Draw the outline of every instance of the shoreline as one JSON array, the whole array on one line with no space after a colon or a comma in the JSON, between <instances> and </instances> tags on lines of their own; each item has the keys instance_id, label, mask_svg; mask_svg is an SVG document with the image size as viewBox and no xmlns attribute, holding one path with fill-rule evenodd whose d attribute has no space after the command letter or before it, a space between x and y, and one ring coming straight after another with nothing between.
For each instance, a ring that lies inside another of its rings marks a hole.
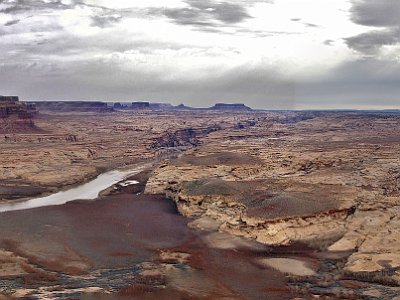
<instances>
[{"instance_id":1,"label":"shoreline","mask_svg":"<svg viewBox=\"0 0 400 300\"><path fill-rule=\"evenodd\" d=\"M56 204L48 204L49 206L54 205L61 205L71 201L78 200L94 200L98 198L104 190L105 190L121 181L125 180L131 176L150 168L155 168L157 164L153 161L149 162L141 162L136 164L124 166L119 168L108 170L104 172L100 172L95 176L90 179L86 180L82 182L71 185L65 186L53 193L45 193L33 198L27 198L4 202L0 202L0 214L10 211L18 210L31 209L39 207L48 206L45 204L38 206L30 207L19 209L12 209L12 206L20 206L24 204L29 204L29 202L38 201L43 200L47 198L55 197L60 194L70 192L80 188L93 182L103 175L111 174L114 172L120 172L125 173L121 179L118 178L111 182L109 186L105 187L98 191L97 196L89 199L84 199L76 198L68 200L64 203ZM3 208L8 206L11 208L8 210L3 210Z\"/></svg>"}]
</instances>

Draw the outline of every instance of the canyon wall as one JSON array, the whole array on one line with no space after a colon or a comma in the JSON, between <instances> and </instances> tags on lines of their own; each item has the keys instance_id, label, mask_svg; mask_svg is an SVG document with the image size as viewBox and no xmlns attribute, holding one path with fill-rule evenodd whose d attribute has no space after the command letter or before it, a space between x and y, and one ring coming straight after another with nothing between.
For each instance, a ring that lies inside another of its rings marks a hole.
<instances>
[{"instance_id":1,"label":"canyon wall","mask_svg":"<svg viewBox=\"0 0 400 300\"><path fill-rule=\"evenodd\" d=\"M28 132L35 129L35 125L33 119L37 111L35 104L28 104L24 102L21 102L17 96L0 96L0 132L3 133Z\"/></svg>"}]
</instances>

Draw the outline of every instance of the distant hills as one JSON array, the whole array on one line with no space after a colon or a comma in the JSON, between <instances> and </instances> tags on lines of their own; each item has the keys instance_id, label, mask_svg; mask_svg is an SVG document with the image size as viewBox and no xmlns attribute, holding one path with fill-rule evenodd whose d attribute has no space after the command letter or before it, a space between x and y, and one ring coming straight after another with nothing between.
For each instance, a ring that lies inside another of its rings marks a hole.
<instances>
[{"instance_id":1,"label":"distant hills","mask_svg":"<svg viewBox=\"0 0 400 300\"><path fill-rule=\"evenodd\" d=\"M175 106L168 103L157 103L141 101L127 102L112 102L90 101L34 101L32 100L28 102L35 103L39 110L46 111L57 111L61 112L68 111L84 111L107 112L115 110L204 110L227 111L251 111L252 109L244 104L240 103L216 103L214 106L206 108L195 108L182 104Z\"/></svg>"},{"instance_id":2,"label":"distant hills","mask_svg":"<svg viewBox=\"0 0 400 300\"><path fill-rule=\"evenodd\" d=\"M114 103L113 107L116 109L151 109L172 110L176 109L179 110L233 110L248 111L252 109L244 104L240 103L231 104L225 103L217 103L213 106L208 108L196 108L188 106L182 104L175 106L171 104L165 103L139 102L125 103L121 103L117 102L119 103Z\"/></svg>"}]
</instances>

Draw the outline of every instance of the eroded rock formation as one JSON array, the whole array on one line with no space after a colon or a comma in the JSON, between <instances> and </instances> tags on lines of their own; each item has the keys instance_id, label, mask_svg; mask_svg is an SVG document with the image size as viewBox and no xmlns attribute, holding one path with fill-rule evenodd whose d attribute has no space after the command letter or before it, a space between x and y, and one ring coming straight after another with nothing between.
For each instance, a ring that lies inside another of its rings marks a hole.
<instances>
[{"instance_id":1,"label":"eroded rock formation","mask_svg":"<svg viewBox=\"0 0 400 300\"><path fill-rule=\"evenodd\" d=\"M169 148L173 148L189 146L197 146L200 142L199 138L203 137L212 132L217 131L221 129L221 127L217 125L213 126L196 128L186 128L178 130L174 132L167 132L162 135L155 140L150 147L152 149Z\"/></svg>"},{"instance_id":2,"label":"eroded rock formation","mask_svg":"<svg viewBox=\"0 0 400 300\"><path fill-rule=\"evenodd\" d=\"M35 104L28 104L24 102L21 102L17 96L0 96L0 132L5 133L26 132L31 131L35 129L33 118L37 112Z\"/></svg>"},{"instance_id":3,"label":"eroded rock formation","mask_svg":"<svg viewBox=\"0 0 400 300\"><path fill-rule=\"evenodd\" d=\"M255 126L247 128L246 133L242 130L229 131L228 140L219 140L220 132L213 133L207 139L208 143L178 159L160 166L149 180L146 189L146 193L164 193L174 200L182 214L195 219L194 224L206 223L210 219L217 223L220 231L251 238L268 245L286 245L301 242L317 248L337 252L350 252L341 275L359 280L400 286L400 247L396 237L400 228L399 215L400 200L398 171L399 157L397 153L400 147L396 130L400 124L399 115L383 116L376 114L345 114L340 121L335 114L320 114L290 115L272 122L269 118L259 120Z\"/></svg>"},{"instance_id":4,"label":"eroded rock formation","mask_svg":"<svg viewBox=\"0 0 400 300\"><path fill-rule=\"evenodd\" d=\"M0 143L0 201L15 201L22 198L55 191L67 185L85 181L107 170L144 161L154 161L158 153L171 150L181 154L178 158L162 162L150 176L145 188L146 193L168 195L176 204L182 214L191 218L189 227L205 229L203 242L218 249L233 249L229 253L235 256L235 249L243 249L243 242L254 244L257 256L248 267L281 268L282 272L289 273L290 284L322 298L351 299L390 299L399 294L400 248L398 243L400 195L399 190L399 135L400 117L399 113L309 112L272 112L185 110L157 110L150 111L121 110L111 114L77 112L66 114L48 112L34 120L45 131L40 133L5 135L10 138ZM34 266L47 264L51 255L85 268L87 263L76 255L69 255L63 243L57 250L43 243L42 233L48 233L49 240L61 236L58 225L50 227L51 222L65 221L67 227L73 226L71 236L92 222L92 218L78 216L85 208L78 202L64 207L50 208L76 218L72 223L70 218L54 218L44 210L32 211L29 218L21 218L40 224L43 229L27 226L28 234L24 236L14 234L16 221L9 222L8 233L3 230L3 240L21 239L29 253L33 252L31 246L41 246L35 250L43 260L34 262ZM144 183L139 186L113 188L110 196L126 199L114 216L136 218L127 208L128 204L142 209L131 197L143 191ZM87 211L92 214L95 208L104 208L104 219L98 219L94 228L111 228L105 220L114 222L108 211L122 202L106 200L102 204L95 200ZM0 255L7 263L22 265L27 252L21 252L11 244L3 243ZM137 224L147 227L153 215L153 211ZM161 196L143 195L158 198L161 205L173 205ZM21 276L21 272L7 267L4 272ZM295 254L294 261L282 254L294 250ZM35 234L41 235L39 244L36 236L30 237L30 228L35 228ZM36 220L39 211L51 221ZM127 221L120 221L121 233L125 234ZM162 222L162 228L168 228L168 233L177 233ZM104 233L101 229L97 237L104 242ZM92 226L83 237L93 236ZM238 264L237 272L231 273L241 274L243 264ZM124 242L130 241L130 237L117 239ZM186 249L171 249L185 254ZM217 262L225 255L216 255ZM196 251L203 246L192 245ZM229 264L225 276L234 264ZM87 253L85 246L80 254ZM77 213L70 213L74 206ZM304 249L310 252L304 257ZM290 269L283 267L289 263Z\"/></svg>"}]
</instances>

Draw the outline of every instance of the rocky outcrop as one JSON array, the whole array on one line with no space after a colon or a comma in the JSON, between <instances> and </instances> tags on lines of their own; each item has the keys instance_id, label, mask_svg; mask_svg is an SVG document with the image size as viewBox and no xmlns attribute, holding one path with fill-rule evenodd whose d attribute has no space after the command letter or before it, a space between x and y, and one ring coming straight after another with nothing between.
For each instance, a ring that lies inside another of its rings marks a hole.
<instances>
[{"instance_id":1,"label":"rocky outcrop","mask_svg":"<svg viewBox=\"0 0 400 300\"><path fill-rule=\"evenodd\" d=\"M203 228L203 224L213 223L217 230L241 237L249 238L270 246L285 245L301 242L317 248L342 253L352 253L348 258L342 273L346 278L389 285L400 285L400 245L397 237L400 226L400 203L398 198L393 197L389 203L378 195L374 198L366 191L357 187L344 186L339 184L311 184L287 178L263 180L244 180L237 177L253 177L263 167L257 159L230 153L225 155L221 153L195 157L191 156L183 157L159 167L148 181L145 192L155 194L164 193L175 202L180 213L192 219L191 226L195 228Z\"/></svg>"},{"instance_id":2,"label":"rocky outcrop","mask_svg":"<svg viewBox=\"0 0 400 300\"><path fill-rule=\"evenodd\" d=\"M397 154L400 148L398 134L394 128L398 127L400 119L397 115L344 114L338 119L338 113L293 113L285 113L258 118L256 124L243 130L229 130L228 138L218 140L219 133L212 134L207 140L209 144L202 144L189 154L164 164L157 169L147 183L146 193L164 193L174 200L181 214L193 218L192 226L198 229L211 222L221 231L254 239L264 244L276 246L301 242L313 247L345 256L339 264L338 278L371 282L388 286L400 286L400 247L397 237L400 226L399 215L400 202L398 165L400 161Z\"/></svg>"},{"instance_id":3,"label":"rocky outcrop","mask_svg":"<svg viewBox=\"0 0 400 300\"><path fill-rule=\"evenodd\" d=\"M262 243L270 245L286 245L296 242L304 242L325 244L330 241L335 241L345 233L346 218L354 213L354 198L357 193L357 189L331 185L320 185L304 184L290 180L240 180L231 173L234 168L237 173L240 165L256 170L260 162L255 158L242 155L233 155L229 153L221 153L202 157L198 157L198 162L193 158L181 158L159 169L148 182L146 189L148 193L164 193L176 202L179 212L188 217L203 218L212 218L220 223L219 230L237 235L255 239Z\"/></svg>"},{"instance_id":4,"label":"rocky outcrop","mask_svg":"<svg viewBox=\"0 0 400 300\"><path fill-rule=\"evenodd\" d=\"M247 120L245 121L241 121L236 124L235 125L235 129L245 129L249 127L255 126L256 125L256 121L254 120Z\"/></svg>"},{"instance_id":5,"label":"rocky outcrop","mask_svg":"<svg viewBox=\"0 0 400 300\"><path fill-rule=\"evenodd\" d=\"M35 104L28 104L24 102L21 102L17 96L0 96L0 132L3 133L28 132L35 130L35 125L33 119L37 111Z\"/></svg>"},{"instance_id":6,"label":"rocky outcrop","mask_svg":"<svg viewBox=\"0 0 400 300\"><path fill-rule=\"evenodd\" d=\"M400 242L398 238L398 230L400 227L400 206L394 206L389 208L371 211L367 210L359 210L349 219L346 225L346 234L338 241L328 248L332 251L350 251L354 252L349 258L344 269L348 274L362 280L374 282L379 282L383 284L400 285Z\"/></svg>"},{"instance_id":7,"label":"rocky outcrop","mask_svg":"<svg viewBox=\"0 0 400 300\"><path fill-rule=\"evenodd\" d=\"M192 128L188 128L182 129L172 132L167 132L159 137L151 144L150 149L156 150L162 148L174 148L188 146L194 146L199 145L200 141L199 138L203 137L210 133L217 131L221 129L218 125L208 127Z\"/></svg>"}]
</instances>

